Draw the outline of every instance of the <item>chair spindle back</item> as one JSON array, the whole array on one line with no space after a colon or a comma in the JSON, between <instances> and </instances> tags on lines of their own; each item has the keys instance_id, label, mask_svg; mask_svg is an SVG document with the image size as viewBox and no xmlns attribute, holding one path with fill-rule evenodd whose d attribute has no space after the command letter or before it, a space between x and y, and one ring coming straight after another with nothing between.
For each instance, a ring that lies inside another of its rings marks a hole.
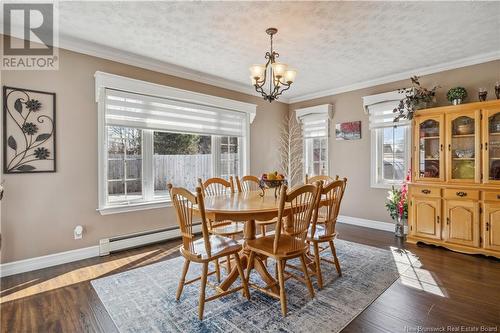
<instances>
[{"instance_id":1,"label":"chair spindle back","mask_svg":"<svg viewBox=\"0 0 500 333\"><path fill-rule=\"evenodd\" d=\"M335 179L327 175L321 175L310 177L306 174L305 179L305 184L313 184L316 182L321 181L323 182L323 186L325 186L330 183L334 181Z\"/></svg>"},{"instance_id":2,"label":"chair spindle back","mask_svg":"<svg viewBox=\"0 0 500 333\"><path fill-rule=\"evenodd\" d=\"M282 233L293 237L298 242L294 242L293 246L300 250L305 242L307 234L313 216L313 211L317 204L318 196L322 187L322 183L318 182L314 184L308 184L300 186L287 193L288 188L285 184L281 189L278 217L273 248L274 254L278 250L280 238ZM285 210L289 211L284 222ZM285 207L288 202L289 206Z\"/></svg>"},{"instance_id":3,"label":"chair spindle back","mask_svg":"<svg viewBox=\"0 0 500 333\"><path fill-rule=\"evenodd\" d=\"M183 249L195 256L199 256L194 247L195 235L193 231L194 222L193 219L193 206L198 204L198 210L200 211L202 228L202 233L206 252L210 257L211 253L208 230L205 215L204 203L202 189L199 187L196 188L196 195L195 195L186 189L181 187L173 187L171 183L167 185L172 201L176 211L177 220L181 233L183 244Z\"/></svg>"},{"instance_id":4,"label":"chair spindle back","mask_svg":"<svg viewBox=\"0 0 500 333\"><path fill-rule=\"evenodd\" d=\"M222 178L215 177L207 179L204 183L199 177L198 181L199 185L203 190L205 196L212 196L229 194L234 193L233 177L231 175L228 181Z\"/></svg>"},{"instance_id":5,"label":"chair spindle back","mask_svg":"<svg viewBox=\"0 0 500 333\"><path fill-rule=\"evenodd\" d=\"M339 213L340 207L341 202L346 185L346 179L342 180L335 180L321 188L321 198L317 201L319 206L321 201L322 212L325 213L324 218L325 236L330 236L335 233L335 229L337 218ZM318 219L319 213L318 214L319 209L316 209L312 221L311 235L315 235L316 231L316 227Z\"/></svg>"},{"instance_id":6,"label":"chair spindle back","mask_svg":"<svg viewBox=\"0 0 500 333\"><path fill-rule=\"evenodd\" d=\"M250 175L245 175L247 176L244 176L240 179L237 175L236 180L236 181L239 193L240 192L244 192L255 191L260 190L260 181L258 177Z\"/></svg>"}]
</instances>

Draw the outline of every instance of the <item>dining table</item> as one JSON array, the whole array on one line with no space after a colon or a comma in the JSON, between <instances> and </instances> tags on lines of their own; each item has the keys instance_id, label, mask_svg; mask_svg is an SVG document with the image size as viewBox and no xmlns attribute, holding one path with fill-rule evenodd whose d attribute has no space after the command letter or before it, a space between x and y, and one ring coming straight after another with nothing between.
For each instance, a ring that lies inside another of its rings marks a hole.
<instances>
[{"instance_id":1,"label":"dining table","mask_svg":"<svg viewBox=\"0 0 500 333\"><path fill-rule=\"evenodd\" d=\"M246 245L247 241L256 238L256 221L267 221L272 219L278 217L280 197L276 197L273 191L259 191L238 192L229 194L209 196L204 197L205 218L215 221L231 221L244 223L243 242L243 248L240 255L243 268L246 270L249 265L250 251ZM270 291L275 294L279 294L279 287L277 281L269 272L265 263L266 257L260 254L254 256L254 260L253 267L266 285L264 288L257 288L263 291ZM226 291L235 281L239 275L235 264L233 268L219 286L220 291ZM284 224L290 220L286 218L290 213L292 208L289 203L285 203L283 214ZM197 216L201 215L197 207L193 207Z\"/></svg>"}]
</instances>

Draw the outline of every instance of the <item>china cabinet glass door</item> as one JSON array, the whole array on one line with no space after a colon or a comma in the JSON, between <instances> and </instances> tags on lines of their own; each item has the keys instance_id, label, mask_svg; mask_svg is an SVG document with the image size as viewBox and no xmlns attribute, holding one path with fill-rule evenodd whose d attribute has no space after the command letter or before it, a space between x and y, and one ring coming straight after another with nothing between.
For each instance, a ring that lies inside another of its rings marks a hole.
<instances>
[{"instance_id":1,"label":"china cabinet glass door","mask_svg":"<svg viewBox=\"0 0 500 333\"><path fill-rule=\"evenodd\" d=\"M485 110L484 115L484 126L483 124L484 132L484 165L485 171L483 176L485 182L500 182L500 110Z\"/></svg>"},{"instance_id":2,"label":"china cabinet glass door","mask_svg":"<svg viewBox=\"0 0 500 333\"><path fill-rule=\"evenodd\" d=\"M448 123L448 175L448 179L452 181L465 182L480 182L479 158L480 154L479 144L480 126L479 110L471 112L453 114L447 115Z\"/></svg>"},{"instance_id":3,"label":"china cabinet glass door","mask_svg":"<svg viewBox=\"0 0 500 333\"><path fill-rule=\"evenodd\" d=\"M420 117L416 119L416 137L415 139L416 145L415 149L417 150L415 165L416 173L415 175L417 180L434 180L439 181L444 179L443 170L443 116L437 115L438 116Z\"/></svg>"}]
</instances>

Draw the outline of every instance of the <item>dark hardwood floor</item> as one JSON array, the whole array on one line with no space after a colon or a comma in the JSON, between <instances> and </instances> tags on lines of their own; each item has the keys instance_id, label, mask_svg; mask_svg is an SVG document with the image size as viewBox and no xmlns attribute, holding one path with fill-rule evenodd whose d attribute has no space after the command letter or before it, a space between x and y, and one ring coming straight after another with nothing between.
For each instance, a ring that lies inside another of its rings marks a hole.
<instances>
[{"instance_id":1,"label":"dark hardwood floor","mask_svg":"<svg viewBox=\"0 0 500 333\"><path fill-rule=\"evenodd\" d=\"M347 225L339 224L338 230L342 239L386 249L393 247L404 248L419 257L422 264L421 269L416 269L414 278L401 278L388 289L345 328L343 332L414 332L432 328L443 328L445 332L457 326L457 332L471 331L476 326L479 332L482 327L494 327L496 333L500 328L500 261L492 258L460 254L436 247L423 245L416 246L404 244L396 240L391 233ZM114 254L106 257L90 259L8 277L1 279L1 332L118 332L90 284L90 280L143 266L177 256L178 239Z\"/></svg>"}]
</instances>

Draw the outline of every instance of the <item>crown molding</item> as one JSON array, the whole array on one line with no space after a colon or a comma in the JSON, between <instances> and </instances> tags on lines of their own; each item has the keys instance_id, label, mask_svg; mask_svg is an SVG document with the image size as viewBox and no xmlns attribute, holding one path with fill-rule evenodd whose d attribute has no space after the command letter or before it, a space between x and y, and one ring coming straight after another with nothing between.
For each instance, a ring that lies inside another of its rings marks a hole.
<instances>
[{"instance_id":1,"label":"crown molding","mask_svg":"<svg viewBox=\"0 0 500 333\"><path fill-rule=\"evenodd\" d=\"M500 51L495 51L493 52L485 53L474 56L430 66L418 68L413 70L393 74L376 79L361 82L341 87L324 90L321 91L289 98L288 103L290 104L343 93L375 86L407 79L414 75L420 76L432 74L444 71L483 63L500 59Z\"/></svg>"},{"instance_id":2,"label":"crown molding","mask_svg":"<svg viewBox=\"0 0 500 333\"><path fill-rule=\"evenodd\" d=\"M169 63L148 57L92 42L60 34L58 48L68 50L133 66L198 82L258 97L262 97L251 86L216 76ZM289 99L280 97L279 102L287 103Z\"/></svg>"}]
</instances>

